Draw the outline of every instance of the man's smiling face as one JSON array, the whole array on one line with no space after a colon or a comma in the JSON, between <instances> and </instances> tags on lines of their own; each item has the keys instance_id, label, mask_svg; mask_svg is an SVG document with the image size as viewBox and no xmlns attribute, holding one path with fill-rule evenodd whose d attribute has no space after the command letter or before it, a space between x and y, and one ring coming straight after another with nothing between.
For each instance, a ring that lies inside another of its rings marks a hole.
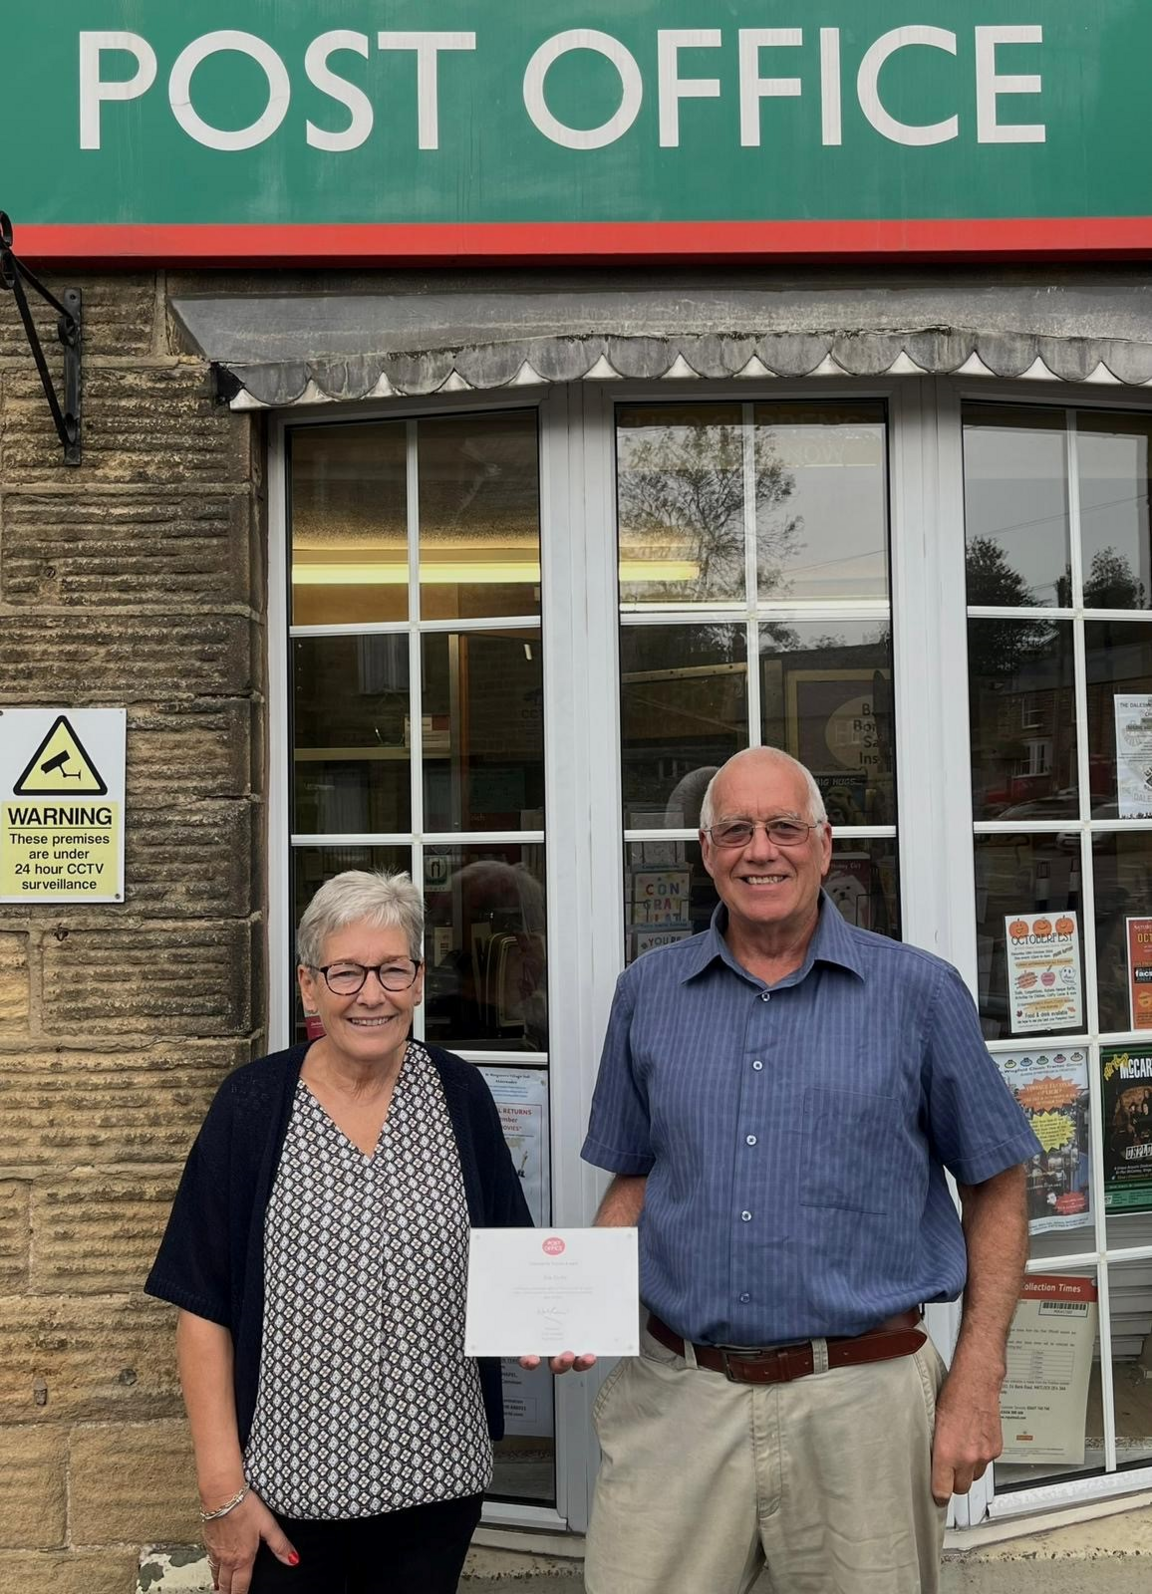
<instances>
[{"instance_id":1,"label":"man's smiling face","mask_svg":"<svg viewBox=\"0 0 1152 1594\"><path fill-rule=\"evenodd\" d=\"M831 833L827 823L810 832L800 845L783 847L772 842L760 824L744 847L723 848L715 845L707 834L701 833L703 861L732 920L753 933L770 931L774 939L795 936L814 925L821 883L831 864ZM737 819L763 822L781 818L811 822L808 788L798 771L772 758L740 757L717 776L713 792L713 826Z\"/></svg>"}]
</instances>

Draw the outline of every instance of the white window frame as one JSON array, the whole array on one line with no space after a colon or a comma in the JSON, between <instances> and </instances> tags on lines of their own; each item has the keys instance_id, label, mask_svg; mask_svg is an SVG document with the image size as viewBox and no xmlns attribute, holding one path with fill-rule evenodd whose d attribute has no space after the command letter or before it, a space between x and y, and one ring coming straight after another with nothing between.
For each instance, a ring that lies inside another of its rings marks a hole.
<instances>
[{"instance_id":1,"label":"white window frame","mask_svg":"<svg viewBox=\"0 0 1152 1594\"><path fill-rule=\"evenodd\" d=\"M292 910L288 887L289 639L286 431L301 426L534 407L539 415L548 906L552 1211L557 1224L590 1224L607 1177L578 1160L608 1011L624 955L615 465L615 407L619 403L884 400L888 408L891 592L902 930L904 939L949 959L976 991L975 887L970 787L961 410L964 399L1136 410L1149 406L1136 391L907 376L870 382L824 377L795 382L596 382L346 405L321 405L271 415L268 426L269 553L268 574L267 988L270 1046L287 1044L291 1022L288 982ZM605 1368L590 1376L556 1381L556 1508L494 1504L484 1514L491 1525L585 1530L597 1456L589 1415ZM1152 1467L995 1495L991 1470L954 1504L950 1521L958 1527L1151 1488ZM929 1326L946 1360L955 1344L959 1306L930 1306ZM1107 1288L1100 1301L1102 1341L1107 1346ZM1104 1416L1112 1459L1114 1415L1109 1402ZM1093 1188L1099 1225L1103 1225L1103 1191Z\"/></svg>"}]
</instances>

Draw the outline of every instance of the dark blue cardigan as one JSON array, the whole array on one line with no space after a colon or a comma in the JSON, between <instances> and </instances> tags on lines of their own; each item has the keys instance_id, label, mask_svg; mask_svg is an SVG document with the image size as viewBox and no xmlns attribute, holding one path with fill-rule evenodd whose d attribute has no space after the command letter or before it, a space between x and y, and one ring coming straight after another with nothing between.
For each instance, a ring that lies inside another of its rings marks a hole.
<instances>
[{"instance_id":1,"label":"dark blue cardigan","mask_svg":"<svg viewBox=\"0 0 1152 1594\"><path fill-rule=\"evenodd\" d=\"M234 1348L234 1389L241 1445L246 1444L255 1411L263 1331L264 1220L288 1125L295 1088L308 1045L303 1044L236 1069L221 1085L190 1153L157 1257L144 1288L148 1293L230 1329ZM440 1076L459 1151L471 1227L531 1227L532 1221L504 1139L496 1107L480 1069L437 1047L426 1048ZM494 1440L502 1437L504 1424L499 1360L477 1360L489 1430Z\"/></svg>"}]
</instances>

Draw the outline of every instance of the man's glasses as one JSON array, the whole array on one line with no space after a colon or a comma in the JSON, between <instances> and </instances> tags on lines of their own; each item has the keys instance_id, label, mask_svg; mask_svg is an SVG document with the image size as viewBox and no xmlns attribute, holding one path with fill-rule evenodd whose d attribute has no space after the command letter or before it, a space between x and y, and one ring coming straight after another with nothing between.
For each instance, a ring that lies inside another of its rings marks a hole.
<instances>
[{"instance_id":1,"label":"man's glasses","mask_svg":"<svg viewBox=\"0 0 1152 1594\"><path fill-rule=\"evenodd\" d=\"M412 959L392 959L377 966L368 967L352 962L342 962L314 969L322 975L330 991L338 995L347 996L356 994L363 988L370 973L374 973L385 992L398 993L410 988L415 981L421 966L420 962Z\"/></svg>"},{"instance_id":2,"label":"man's glasses","mask_svg":"<svg viewBox=\"0 0 1152 1594\"><path fill-rule=\"evenodd\" d=\"M746 819L736 819L724 821L704 831L715 845L722 848L744 847L752 841L757 828L763 828L773 844L786 848L799 846L806 842L811 831L819 829L825 821L820 821L810 824L795 820L781 818L763 822L757 822Z\"/></svg>"}]
</instances>

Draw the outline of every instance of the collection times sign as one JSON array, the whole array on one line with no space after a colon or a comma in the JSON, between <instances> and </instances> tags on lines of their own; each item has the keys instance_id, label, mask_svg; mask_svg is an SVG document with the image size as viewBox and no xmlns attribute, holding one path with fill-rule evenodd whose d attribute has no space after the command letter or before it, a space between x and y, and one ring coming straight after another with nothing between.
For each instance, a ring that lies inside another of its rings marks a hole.
<instances>
[{"instance_id":1,"label":"collection times sign","mask_svg":"<svg viewBox=\"0 0 1152 1594\"><path fill-rule=\"evenodd\" d=\"M144 0L59 0L51 7L5 7L0 42L7 69L0 123L6 146L25 152L6 172L0 202L16 219L20 251L43 258L333 258L615 254L1125 252L1152 241L1152 172L1144 158L1145 63L1152 53L1152 7L1144 0L992 0L975 11L961 0L639 0L624 7L597 0L271 0L212 0L192 8Z\"/></svg>"}]
</instances>

